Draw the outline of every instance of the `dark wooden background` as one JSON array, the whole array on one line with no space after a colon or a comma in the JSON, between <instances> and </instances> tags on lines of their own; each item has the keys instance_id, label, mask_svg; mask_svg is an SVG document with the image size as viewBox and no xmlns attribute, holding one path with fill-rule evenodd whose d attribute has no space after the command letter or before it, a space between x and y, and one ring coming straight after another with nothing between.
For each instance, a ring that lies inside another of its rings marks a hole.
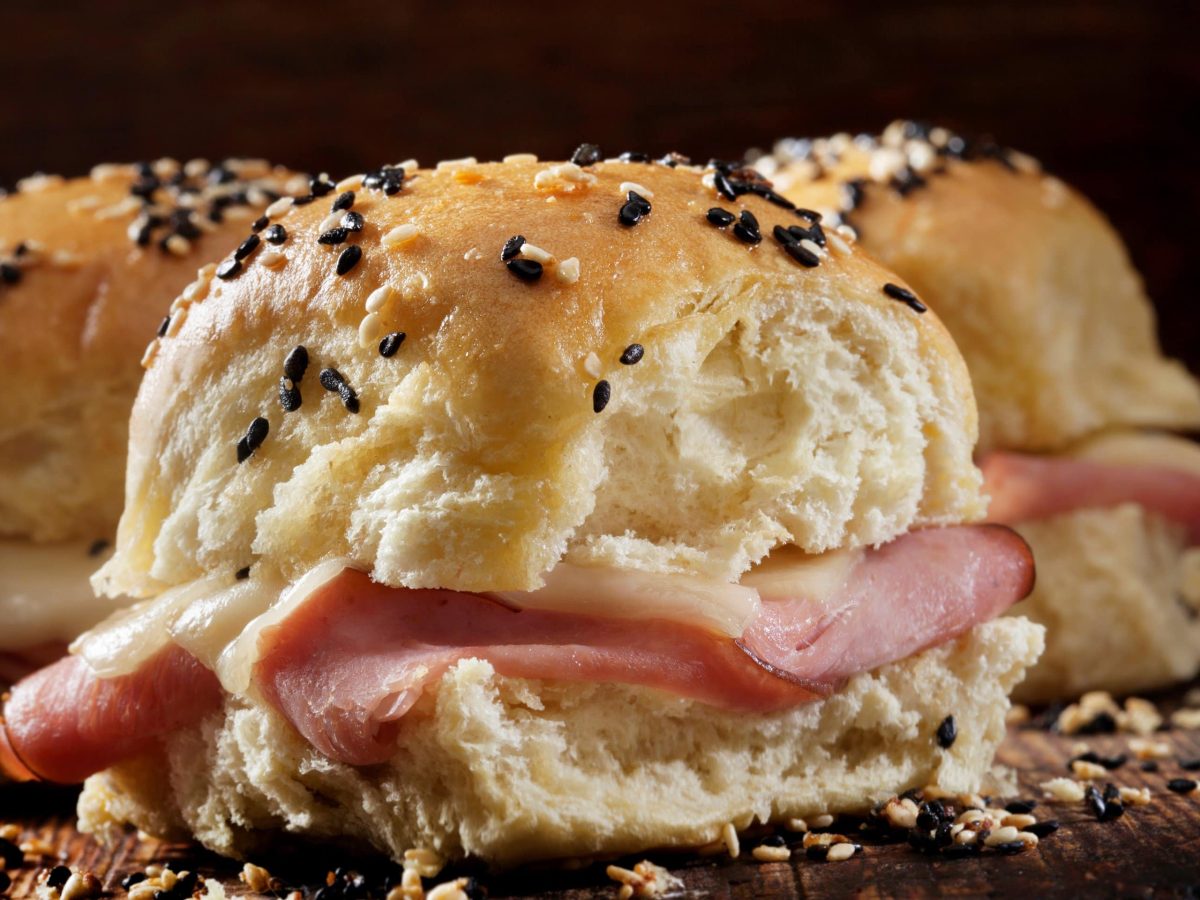
<instances>
[{"instance_id":1,"label":"dark wooden background","mask_svg":"<svg viewBox=\"0 0 1200 900\"><path fill-rule=\"evenodd\" d=\"M898 115L938 121L1027 150L1086 191L1119 224L1160 308L1165 346L1200 371L1200 318L1190 265L1195 255L1200 188L1194 123L1200 122L1200 4L1125 0L1025 3L948 0L866 3L826 0L604 3L578 4L252 0L181 3L69 3L0 2L0 183L37 170L82 173L96 160L262 154L302 168L324 168L337 175L414 155L423 162L471 154L490 158L520 150L560 158L585 138L610 149L678 150L698 156L730 155L785 134L877 129Z\"/></svg>"}]
</instances>

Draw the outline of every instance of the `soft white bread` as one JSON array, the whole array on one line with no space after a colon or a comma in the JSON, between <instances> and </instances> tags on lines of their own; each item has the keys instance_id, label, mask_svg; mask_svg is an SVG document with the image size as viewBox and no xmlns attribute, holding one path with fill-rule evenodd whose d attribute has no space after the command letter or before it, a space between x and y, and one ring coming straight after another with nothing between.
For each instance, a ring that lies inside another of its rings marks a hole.
<instances>
[{"instance_id":1,"label":"soft white bread","mask_svg":"<svg viewBox=\"0 0 1200 900\"><path fill-rule=\"evenodd\" d=\"M190 162L187 174L171 159L144 166L99 166L87 177L66 180L52 175L27 179L0 201L0 347L9 389L0 393L0 536L30 537L37 541L111 538L121 511L128 416L142 374L139 359L172 300L207 259L228 252L250 233L250 225L274 195L291 189L288 173L257 161L229 161L221 168Z\"/></svg>"},{"instance_id":2,"label":"soft white bread","mask_svg":"<svg viewBox=\"0 0 1200 900\"><path fill-rule=\"evenodd\" d=\"M737 715L643 689L606 685L559 685L498 677L484 661L466 660L445 674L427 712L409 723L391 762L368 770L337 764L312 751L272 709L240 700L129 763L90 778L79 801L80 828L101 834L127 822L159 836L192 834L215 851L240 857L266 846L280 829L322 841L364 841L399 860L407 848L426 845L449 857L471 854L508 866L529 858L632 852L656 846L698 846L719 839L722 828L830 812L860 811L907 788L937 784L950 791L977 791L1003 733L1008 692L1041 651L1042 629L1016 617L982 625L955 641L856 678L826 701L771 715ZM954 715L958 737L949 749L939 747L936 730L947 715Z\"/></svg>"},{"instance_id":3,"label":"soft white bread","mask_svg":"<svg viewBox=\"0 0 1200 900\"><path fill-rule=\"evenodd\" d=\"M1200 386L1178 362L1163 357L1156 339L1154 313L1122 241L1104 216L1077 192L1046 173L1029 157L989 145L973 146L946 131L898 121L877 138L840 136L826 141L782 141L775 156L758 160L781 192L797 203L839 215L857 231L860 245L906 279L944 320L969 364L980 410L980 449L1054 450L1102 428L1143 426L1177 429L1200 428Z\"/></svg>"},{"instance_id":4,"label":"soft white bread","mask_svg":"<svg viewBox=\"0 0 1200 900\"><path fill-rule=\"evenodd\" d=\"M340 245L317 242L345 216L325 198L271 218L288 232L284 244L258 248L225 280L208 273L175 303L168 335L157 343L133 413L126 502L114 557L95 579L101 591L142 595L249 564L293 579L330 556L347 557L389 586L530 590L557 561L734 578L773 546L791 542L810 552L882 542L915 526L975 519L982 513L979 473L970 460L977 422L965 366L940 322L883 293L894 276L834 236L814 269L802 266L769 238L774 223L802 224L795 214L754 196L724 202L698 167L604 161L586 169L523 159L501 163L461 162L406 174L401 192L358 189L351 211L365 220ZM753 246L705 220L710 206L756 213L766 240ZM298 384L301 408L284 413L279 400L284 359L299 344L307 348L309 368ZM500 248L518 233L529 240L522 261L542 260L545 275L531 283L506 270ZM268 420L269 434L241 464L235 448L256 416ZM650 200L653 210L633 227L617 221L631 188ZM356 396L323 390L317 374L337 369ZM385 357L377 348L384 334L408 335L396 354ZM646 354L635 366L617 361L636 342ZM341 276L336 267L358 251L362 257ZM599 414L593 405L607 388L612 399Z\"/></svg>"}]
</instances>

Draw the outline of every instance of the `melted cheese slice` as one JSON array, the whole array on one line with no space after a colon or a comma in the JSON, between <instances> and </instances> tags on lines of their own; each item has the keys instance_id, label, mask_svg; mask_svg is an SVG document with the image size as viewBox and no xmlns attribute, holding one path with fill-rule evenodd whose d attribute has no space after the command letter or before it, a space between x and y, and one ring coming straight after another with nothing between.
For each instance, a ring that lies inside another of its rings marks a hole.
<instances>
[{"instance_id":1,"label":"melted cheese slice","mask_svg":"<svg viewBox=\"0 0 1200 900\"><path fill-rule=\"evenodd\" d=\"M1200 477L1200 444L1174 435L1161 433L1128 431L1118 431L1097 436L1070 449L1065 455L1103 464L1167 469L1186 473Z\"/></svg>"},{"instance_id":2,"label":"melted cheese slice","mask_svg":"<svg viewBox=\"0 0 1200 900\"><path fill-rule=\"evenodd\" d=\"M90 574L104 562L106 555L90 555L90 541L43 544L19 540L0 540L0 651L13 651L55 641L70 641L112 612L116 605L111 599L96 598L89 582Z\"/></svg>"}]
</instances>

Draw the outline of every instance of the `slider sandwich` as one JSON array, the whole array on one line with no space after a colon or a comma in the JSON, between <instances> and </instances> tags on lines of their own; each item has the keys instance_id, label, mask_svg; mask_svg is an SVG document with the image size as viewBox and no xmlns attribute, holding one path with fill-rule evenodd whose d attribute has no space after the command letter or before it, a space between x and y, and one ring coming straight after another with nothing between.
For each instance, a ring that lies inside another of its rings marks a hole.
<instances>
[{"instance_id":1,"label":"slider sandwich","mask_svg":"<svg viewBox=\"0 0 1200 900\"><path fill-rule=\"evenodd\" d=\"M251 224L275 198L296 189L290 173L253 160L230 160L216 167L199 160L184 165L165 159L150 164L97 166L88 177L70 179L41 175L23 180L15 192L0 199L0 348L8 389L0 393L0 686L32 667L63 655L65 644L112 610L112 600L94 597L87 578L106 558L122 507L128 416L142 375L141 358L147 338L158 329L169 335L178 324L165 317L170 301L193 279L199 266L232 250L251 233Z\"/></svg>"},{"instance_id":2,"label":"slider sandwich","mask_svg":"<svg viewBox=\"0 0 1200 900\"><path fill-rule=\"evenodd\" d=\"M843 223L857 235L860 246L899 274L944 320L969 365L980 412L980 461L991 497L990 519L1016 526L1035 551L1039 584L1020 612L1048 626L1047 651L1017 693L1022 700L1048 700L1096 689L1125 693L1161 687L1194 676L1200 668L1200 447L1168 432L1200 429L1200 386L1180 363L1163 357L1156 339L1152 308L1118 234L1087 200L1023 154L908 122L896 122L880 136L785 142L757 164L790 200L825 213L827 226Z\"/></svg>"},{"instance_id":3,"label":"slider sandwich","mask_svg":"<svg viewBox=\"0 0 1200 900\"><path fill-rule=\"evenodd\" d=\"M131 422L126 498L114 554L93 580L102 596L139 600L75 642L71 656L17 684L5 709L5 765L27 777L86 782L79 804L80 828L101 834L127 822L156 835L191 836L221 854L244 855L283 833L373 847L398 858L415 846L507 865L530 859L707 844L728 825L855 809L929 782L957 791L979 789L1003 733L1007 694L1041 650L1041 627L999 615L1028 592L1034 577L1027 545L1007 527L984 524L973 398L963 362L938 319L917 300L895 300L896 277L776 195L727 197L723 174L676 157L608 159L586 144L568 164L530 157L387 167L347 181L345 192L270 215L287 242L224 260L177 309L183 321L155 342ZM796 224L812 235L811 261L772 241L771 229Z\"/></svg>"}]
</instances>

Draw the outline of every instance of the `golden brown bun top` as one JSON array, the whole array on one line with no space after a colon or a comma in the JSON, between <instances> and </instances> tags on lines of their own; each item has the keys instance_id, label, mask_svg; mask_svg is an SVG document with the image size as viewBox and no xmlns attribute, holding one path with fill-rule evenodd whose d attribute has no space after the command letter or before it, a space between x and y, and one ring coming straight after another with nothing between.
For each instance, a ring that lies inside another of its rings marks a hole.
<instances>
[{"instance_id":1,"label":"golden brown bun top","mask_svg":"<svg viewBox=\"0 0 1200 900\"><path fill-rule=\"evenodd\" d=\"M121 480L127 416L142 372L138 360L174 297L208 259L229 251L250 233L250 224L275 195L297 188L293 174L258 161L230 161L218 169L201 162L189 163L187 171L171 160L144 166L99 165L88 178L33 177L20 183L17 191L0 199L0 345L9 389L0 393L0 533L46 539L110 537L122 506Z\"/></svg>"},{"instance_id":2,"label":"golden brown bun top","mask_svg":"<svg viewBox=\"0 0 1200 900\"><path fill-rule=\"evenodd\" d=\"M348 556L389 584L477 589L529 589L557 560L733 576L778 543L794 541L812 550L883 540L916 524L979 516L978 474L970 462L976 427L963 361L937 319L883 293L892 276L833 234L812 269L796 261L770 236L774 224L806 226L795 213L755 196L723 200L699 167L608 161L580 167L519 156L498 164L461 161L429 169L377 172L345 199L329 195L271 218L287 235L206 272L174 305L168 335L156 344L132 419L127 499L115 557L96 580L104 590L145 593L252 563L293 577L326 557ZM714 206L758 216L763 241L750 245L705 217ZM543 260L539 280L523 280L500 257L515 234L527 240L513 266ZM307 349L308 368L295 383L285 377L285 360L297 345ZM651 207L635 225L619 222L633 190ZM257 417L267 420L266 437L252 440L237 447ZM402 331L404 342L387 357L380 342ZM620 362L635 342L645 349L640 363Z\"/></svg>"},{"instance_id":3,"label":"golden brown bun top","mask_svg":"<svg viewBox=\"0 0 1200 900\"><path fill-rule=\"evenodd\" d=\"M878 138L842 135L819 141L782 141L774 155L756 162L784 194L799 204L838 214L857 231L861 246L914 285L947 324L969 365L980 409L980 448L1055 450L1102 428L1141 426L1185 429L1200 426L1200 387L1180 364L1163 357L1155 335L1153 311L1122 242L1107 220L1081 195L1042 170L1031 157L990 144L973 144L943 129L896 122Z\"/></svg>"}]
</instances>

